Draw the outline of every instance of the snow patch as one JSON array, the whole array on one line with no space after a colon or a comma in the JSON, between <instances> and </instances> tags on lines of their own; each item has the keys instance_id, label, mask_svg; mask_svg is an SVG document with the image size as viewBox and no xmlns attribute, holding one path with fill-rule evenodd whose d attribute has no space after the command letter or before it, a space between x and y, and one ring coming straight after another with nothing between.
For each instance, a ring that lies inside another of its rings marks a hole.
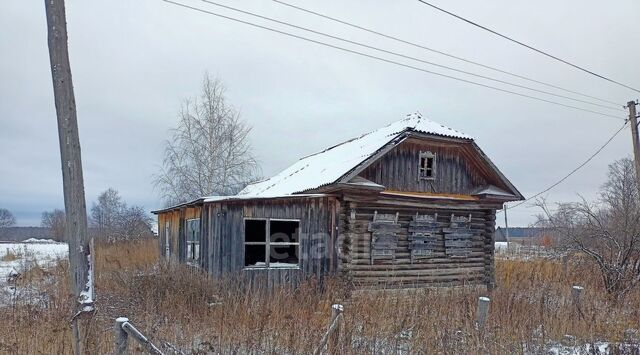
<instances>
[{"instance_id":1,"label":"snow patch","mask_svg":"<svg viewBox=\"0 0 640 355\"><path fill-rule=\"evenodd\" d=\"M494 249L497 251L506 251L508 247L508 243L506 242L495 242L494 245Z\"/></svg>"},{"instance_id":2,"label":"snow patch","mask_svg":"<svg viewBox=\"0 0 640 355\"><path fill-rule=\"evenodd\" d=\"M38 244L65 244L54 240L50 239L44 239L30 238L25 240L21 243Z\"/></svg>"},{"instance_id":3,"label":"snow patch","mask_svg":"<svg viewBox=\"0 0 640 355\"><path fill-rule=\"evenodd\" d=\"M8 277L19 273L32 266L36 263L41 266L49 266L59 259L66 258L68 254L68 245L65 243L60 243L56 242L52 243L36 243L32 242L26 243L0 243L0 284L4 283ZM9 259L4 262L3 258L10 253L18 257L14 260Z\"/></svg>"}]
</instances>

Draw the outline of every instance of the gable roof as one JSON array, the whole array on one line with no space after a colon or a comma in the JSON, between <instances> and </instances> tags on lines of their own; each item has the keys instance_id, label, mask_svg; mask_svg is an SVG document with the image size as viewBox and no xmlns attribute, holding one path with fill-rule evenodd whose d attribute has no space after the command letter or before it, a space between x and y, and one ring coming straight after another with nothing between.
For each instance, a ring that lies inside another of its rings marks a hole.
<instances>
[{"instance_id":1,"label":"gable roof","mask_svg":"<svg viewBox=\"0 0 640 355\"><path fill-rule=\"evenodd\" d=\"M407 137L403 133L408 131L473 141L473 137L422 117L419 113L408 115L405 119L392 123L387 126L334 146L315 154L303 158L281 172L266 180L251 184L244 188L238 195L261 197L279 196L299 193L337 182L342 177L377 152L390 144L395 146Z\"/></svg>"}]
</instances>

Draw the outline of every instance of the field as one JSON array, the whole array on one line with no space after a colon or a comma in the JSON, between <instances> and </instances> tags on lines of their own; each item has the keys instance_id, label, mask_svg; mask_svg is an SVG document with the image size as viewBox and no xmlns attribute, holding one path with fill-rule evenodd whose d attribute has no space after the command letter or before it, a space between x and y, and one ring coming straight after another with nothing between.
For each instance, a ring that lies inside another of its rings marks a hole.
<instances>
[{"instance_id":1,"label":"field","mask_svg":"<svg viewBox=\"0 0 640 355\"><path fill-rule=\"evenodd\" d=\"M589 264L578 258L570 261L565 271L560 263L544 259L498 260L496 266L498 288L491 292L471 287L366 293L350 293L347 286L336 280L327 280L320 291L317 281L311 280L295 290L284 287L270 291L246 289L230 280L212 280L202 273L179 265L168 265L158 261L156 240L97 245L96 309L89 332L92 353L110 353L113 349L113 325L115 317L126 316L156 344L167 353L202 354L213 353L277 353L306 354L314 351L327 327L332 303L342 303L345 309L339 336L340 353L349 354L375 353L420 353L473 354L548 353L563 354L602 351L610 353L636 353L640 326L640 291L636 291L620 302L614 302L601 292L598 275ZM37 264L21 272L8 288L14 288L12 293L4 294L0 313L0 353L21 354L31 353L62 354L71 352L70 320L72 299L68 284L68 265L64 260L47 265ZM474 325L477 299L481 295L490 297L491 302L487 326L481 331ZM582 316L573 306L570 295L571 285L584 285ZM131 342L131 349L142 351Z\"/></svg>"}]
</instances>

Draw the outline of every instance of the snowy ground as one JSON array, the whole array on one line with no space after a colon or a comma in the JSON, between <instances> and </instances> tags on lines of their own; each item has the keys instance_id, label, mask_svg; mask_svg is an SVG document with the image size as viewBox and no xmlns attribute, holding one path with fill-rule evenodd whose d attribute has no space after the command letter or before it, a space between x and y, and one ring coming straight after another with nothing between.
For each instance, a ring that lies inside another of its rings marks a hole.
<instances>
[{"instance_id":1,"label":"snowy ground","mask_svg":"<svg viewBox=\"0 0 640 355\"><path fill-rule=\"evenodd\" d=\"M0 284L6 282L8 277L11 275L31 267L36 263L41 266L47 266L59 259L68 257L68 244L64 243L60 243L50 240L29 239L24 242L16 243L0 243Z\"/></svg>"},{"instance_id":2,"label":"snowy ground","mask_svg":"<svg viewBox=\"0 0 640 355\"><path fill-rule=\"evenodd\" d=\"M508 243L506 242L495 242L494 245L495 250L498 251L504 251L507 249L508 245Z\"/></svg>"}]
</instances>

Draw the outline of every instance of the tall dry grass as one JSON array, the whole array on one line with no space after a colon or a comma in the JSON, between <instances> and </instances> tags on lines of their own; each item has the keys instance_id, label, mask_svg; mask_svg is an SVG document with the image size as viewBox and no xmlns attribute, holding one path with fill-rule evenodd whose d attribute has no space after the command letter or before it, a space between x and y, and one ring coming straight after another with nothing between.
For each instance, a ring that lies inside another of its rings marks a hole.
<instances>
[{"instance_id":1,"label":"tall dry grass","mask_svg":"<svg viewBox=\"0 0 640 355\"><path fill-rule=\"evenodd\" d=\"M477 331L474 324L477 296L488 294L484 290L471 288L430 289L349 293L337 279L323 283L323 290L312 280L295 289L283 287L269 291L247 289L233 279L213 280L204 273L181 265L171 265L159 262L157 243L152 240L97 245L96 312L89 331L91 352L99 354L112 352L114 318L125 315L153 341L171 353L170 347L180 349L188 354L223 353L283 353L306 354L314 350L326 328L332 302L339 302L345 305L345 315L340 334L340 352L346 354L377 353L494 353L545 353L545 347L571 334L579 344L604 340L612 342L622 341L626 330L640 328L640 292L636 290L620 303L613 302L602 292L598 275L588 264L578 261L570 263L565 272L561 264L546 260L513 261L505 260L497 261L496 268L498 288L489 294L491 301L490 315L484 332ZM37 289L42 299L39 303L16 298L8 306L0 308L0 323L0 352L16 354L36 353L70 353L70 318L72 300L67 280L68 266L63 261L55 267L32 275L23 275L17 282L16 289ZM570 287L575 284L585 286L582 318L571 304ZM130 346L137 351L142 350L130 341Z\"/></svg>"}]
</instances>

